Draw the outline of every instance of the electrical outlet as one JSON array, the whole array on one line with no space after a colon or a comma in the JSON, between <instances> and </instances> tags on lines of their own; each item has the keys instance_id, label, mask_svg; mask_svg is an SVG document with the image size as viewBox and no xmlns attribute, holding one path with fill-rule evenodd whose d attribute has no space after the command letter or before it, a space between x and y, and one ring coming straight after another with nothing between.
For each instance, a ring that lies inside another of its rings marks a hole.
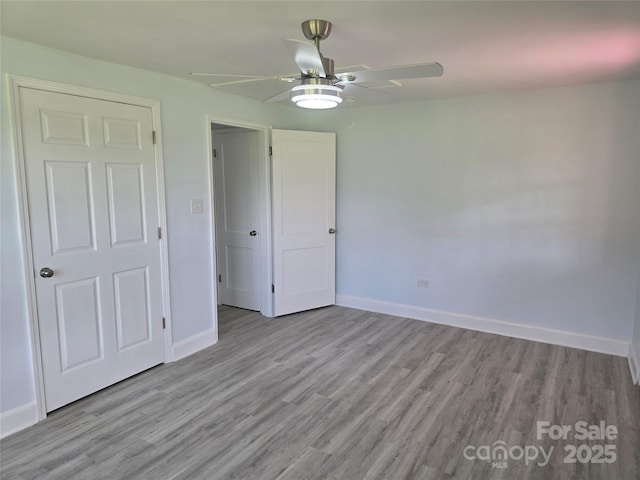
<instances>
[{"instance_id":1,"label":"electrical outlet","mask_svg":"<svg viewBox=\"0 0 640 480\"><path fill-rule=\"evenodd\" d=\"M203 212L203 199L199 198L197 199L192 199L191 202L191 213L194 214L198 214Z\"/></svg>"},{"instance_id":2,"label":"electrical outlet","mask_svg":"<svg viewBox=\"0 0 640 480\"><path fill-rule=\"evenodd\" d=\"M418 287L425 288L429 288L430 286L430 281L426 279L418 278L417 283Z\"/></svg>"}]
</instances>

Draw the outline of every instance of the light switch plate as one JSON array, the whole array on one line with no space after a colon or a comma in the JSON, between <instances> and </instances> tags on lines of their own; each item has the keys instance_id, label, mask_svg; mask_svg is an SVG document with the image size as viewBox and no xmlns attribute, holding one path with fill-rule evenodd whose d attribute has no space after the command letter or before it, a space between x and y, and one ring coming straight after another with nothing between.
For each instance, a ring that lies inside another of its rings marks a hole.
<instances>
[{"instance_id":1,"label":"light switch plate","mask_svg":"<svg viewBox=\"0 0 640 480\"><path fill-rule=\"evenodd\" d=\"M198 214L203 212L203 199L199 198L195 199L191 199L191 213L194 214Z\"/></svg>"}]
</instances>

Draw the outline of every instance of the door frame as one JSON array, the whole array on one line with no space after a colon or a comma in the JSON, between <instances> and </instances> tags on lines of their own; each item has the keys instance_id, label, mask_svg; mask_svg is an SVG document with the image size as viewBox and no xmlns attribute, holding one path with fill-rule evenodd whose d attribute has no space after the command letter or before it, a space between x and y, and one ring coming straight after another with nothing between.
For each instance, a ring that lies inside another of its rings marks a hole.
<instances>
[{"instance_id":1,"label":"door frame","mask_svg":"<svg viewBox=\"0 0 640 480\"><path fill-rule=\"evenodd\" d=\"M218 301L217 273L217 256L215 190L215 184L213 158L213 125L217 125L240 128L258 131L260 140L259 165L260 163L259 180L260 189L259 194L260 203L259 212L261 265L260 280L260 296L261 302L260 313L267 317L273 317L273 298L271 287L273 276L272 253L272 223L271 200L271 165L269 151L271 132L271 125L217 116L208 114L206 122L207 134L207 158L209 171L210 207L211 217L213 262L212 269L212 281L215 286L214 293L214 303L217 308Z\"/></svg>"},{"instance_id":2,"label":"door frame","mask_svg":"<svg viewBox=\"0 0 640 480\"><path fill-rule=\"evenodd\" d=\"M160 106L158 100L67 84L8 74L9 94L8 98L16 174L21 242L23 254L23 269L27 286L27 314L29 321L31 352L34 380L35 402L38 422L47 416L45 399L38 311L36 302L35 271L31 233L31 221L29 213L24 149L20 109L20 88L30 88L34 89L150 108L152 113L152 124L157 139L154 145L155 171L157 183L158 221L163 234L160 240L160 254L162 297L162 309L166 324L164 331L164 363L172 361L172 339L168 250L166 230L166 213Z\"/></svg>"}]
</instances>

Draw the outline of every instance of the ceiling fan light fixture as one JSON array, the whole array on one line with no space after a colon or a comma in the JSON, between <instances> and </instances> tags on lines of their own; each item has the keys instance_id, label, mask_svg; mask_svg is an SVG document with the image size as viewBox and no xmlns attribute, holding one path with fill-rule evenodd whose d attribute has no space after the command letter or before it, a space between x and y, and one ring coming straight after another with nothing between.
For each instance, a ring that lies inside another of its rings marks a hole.
<instances>
[{"instance_id":1,"label":"ceiling fan light fixture","mask_svg":"<svg viewBox=\"0 0 640 480\"><path fill-rule=\"evenodd\" d=\"M343 98L342 89L333 85L325 85L321 84L307 85L304 84L293 87L290 92L290 99L299 107L311 109L325 109L334 108L342 102Z\"/></svg>"}]
</instances>

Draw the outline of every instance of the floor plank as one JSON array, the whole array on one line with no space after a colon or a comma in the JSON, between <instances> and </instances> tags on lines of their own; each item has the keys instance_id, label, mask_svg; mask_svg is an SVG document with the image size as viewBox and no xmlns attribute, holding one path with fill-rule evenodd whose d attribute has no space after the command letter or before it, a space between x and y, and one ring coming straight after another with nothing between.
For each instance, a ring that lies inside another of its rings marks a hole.
<instances>
[{"instance_id":1,"label":"floor plank","mask_svg":"<svg viewBox=\"0 0 640 480\"><path fill-rule=\"evenodd\" d=\"M176 363L159 366L51 413L45 421L1 441L1 479L168 479L315 480L486 479L640 479L640 388L632 385L626 359L334 306L271 320L244 310L222 307L220 311L220 343ZM536 421L575 426L579 420L597 425L601 420L618 427L618 438L610 441L537 438ZM465 447L493 446L498 441L509 447L554 448L547 466L510 457L505 469L481 459L466 459ZM566 445L586 445L590 453L604 444L615 445L615 463L564 463Z\"/></svg>"}]
</instances>

